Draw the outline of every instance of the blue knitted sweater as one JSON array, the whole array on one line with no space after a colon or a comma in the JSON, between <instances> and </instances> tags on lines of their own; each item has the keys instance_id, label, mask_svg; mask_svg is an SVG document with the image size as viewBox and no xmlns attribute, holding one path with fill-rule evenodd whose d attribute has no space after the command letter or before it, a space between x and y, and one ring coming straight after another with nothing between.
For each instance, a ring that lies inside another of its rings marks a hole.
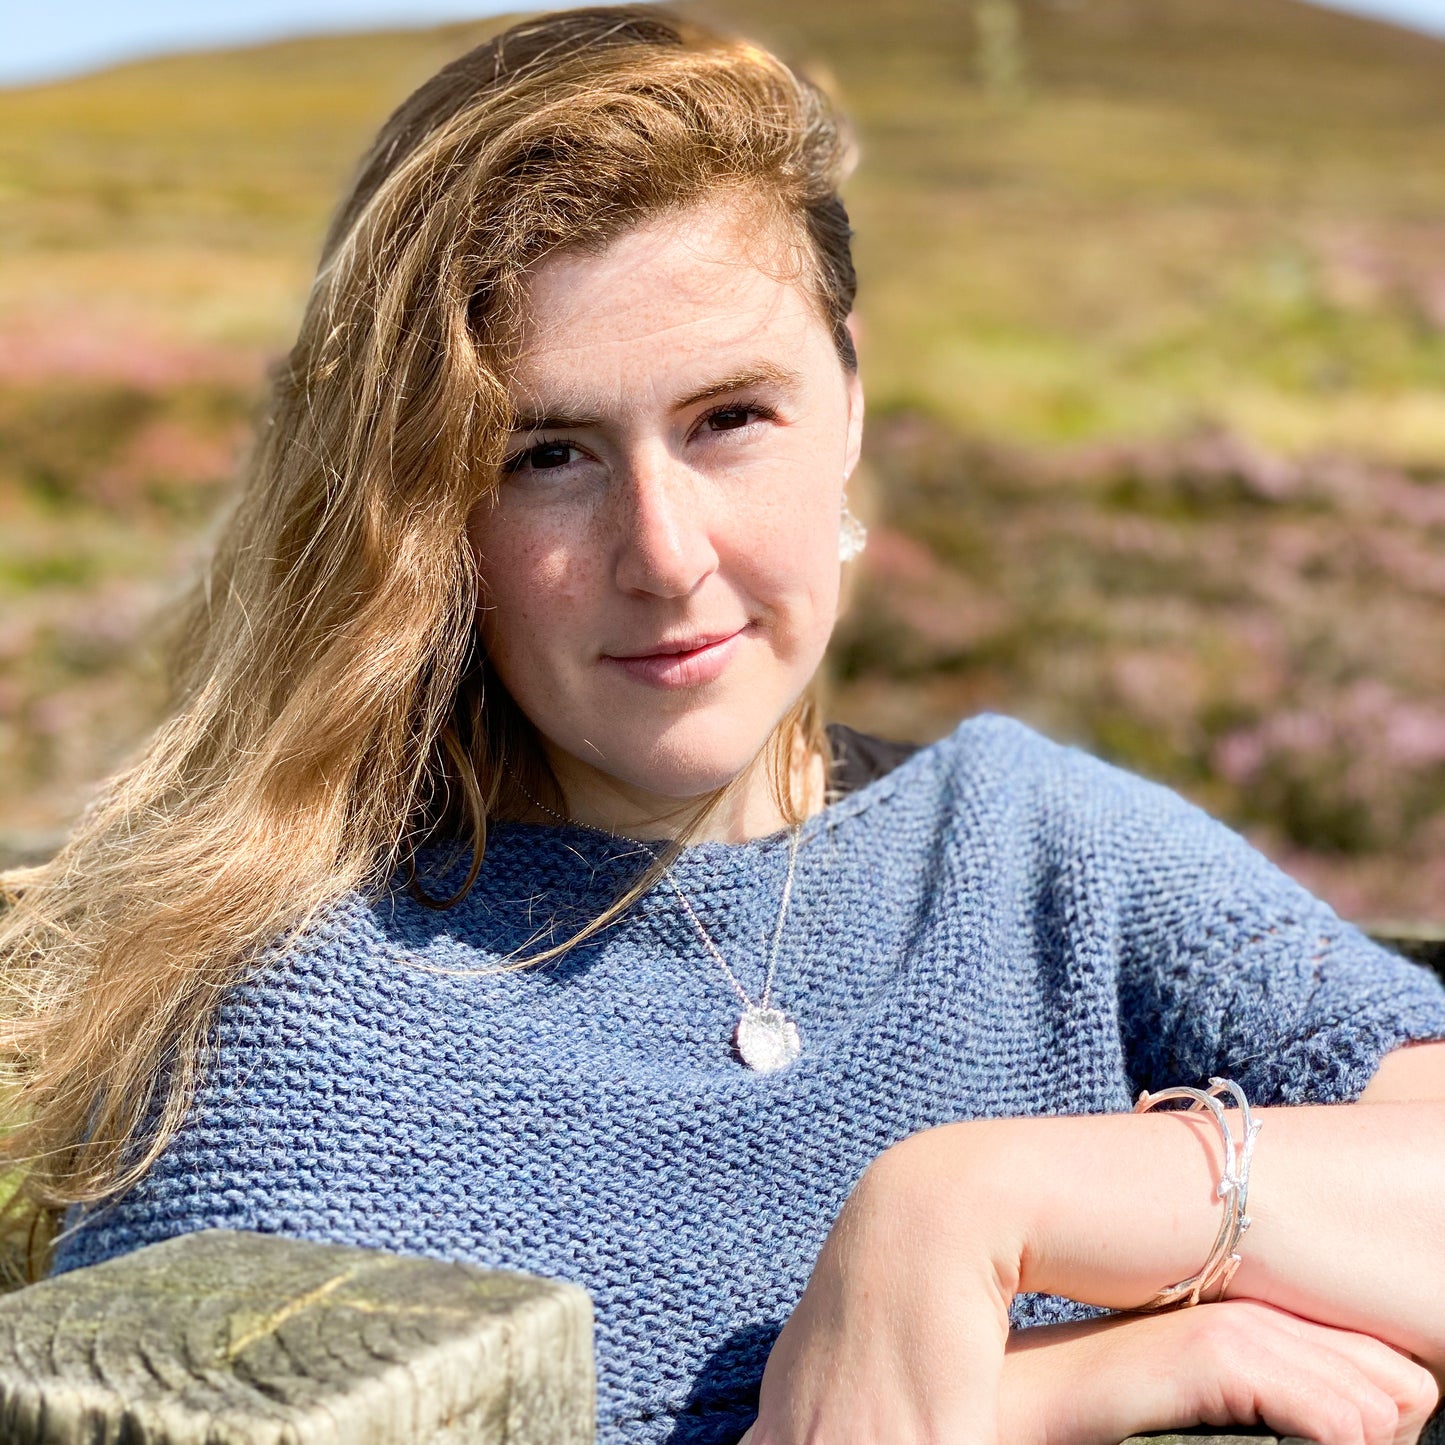
<instances>
[{"instance_id":1,"label":"blue knitted sweater","mask_svg":"<svg viewBox=\"0 0 1445 1445\"><path fill-rule=\"evenodd\" d=\"M996 717L981 717L807 823L772 995L799 1023L804 1052L786 1071L762 1076L739 1065L729 1044L739 1004L671 889L661 885L600 937L537 969L476 973L518 950L559 939L608 903L639 866L636 851L591 830L510 825L497 828L475 889L452 911L426 911L398 890L376 902L348 896L298 943L272 952L220 1012L215 1059L182 1134L135 1191L81 1220L61 1245L57 1269L81 1266L167 1236L208 1227L251 1229L464 1259L579 1282L596 1305L600 1442L735 1442L752 1421L764 1360L801 1293L830 1224L868 1162L895 1140L962 1117L1126 1111L1139 1090L1230 1075L1259 1103L1338 1101L1357 1097L1385 1052L1410 1039L1445 1038L1445 989L1431 974L1373 945L1231 833L1170 793ZM758 997L789 853L782 835L742 844L692 846L675 867L677 880L750 995ZM1016 1324L1085 1312L1060 1300L1016 1300ZM434 858L433 893L456 886L466 867Z\"/></svg>"}]
</instances>

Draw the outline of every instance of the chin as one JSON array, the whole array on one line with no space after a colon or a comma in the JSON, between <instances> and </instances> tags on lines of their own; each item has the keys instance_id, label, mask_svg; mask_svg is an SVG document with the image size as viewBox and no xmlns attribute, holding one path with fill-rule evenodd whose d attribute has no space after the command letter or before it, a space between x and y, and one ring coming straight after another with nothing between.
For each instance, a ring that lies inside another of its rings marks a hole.
<instances>
[{"instance_id":1,"label":"chin","mask_svg":"<svg viewBox=\"0 0 1445 1445\"><path fill-rule=\"evenodd\" d=\"M752 711L745 718L733 710L709 709L694 713L642 722L603 746L606 759L603 770L636 787L681 801L723 788L753 763L790 704L786 703L777 712L764 714Z\"/></svg>"}]
</instances>

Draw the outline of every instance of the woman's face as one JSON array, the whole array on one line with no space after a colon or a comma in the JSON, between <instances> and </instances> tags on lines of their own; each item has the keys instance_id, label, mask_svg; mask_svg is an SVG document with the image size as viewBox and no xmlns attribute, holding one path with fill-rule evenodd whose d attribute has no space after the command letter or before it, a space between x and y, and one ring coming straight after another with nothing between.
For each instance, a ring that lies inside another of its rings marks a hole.
<instances>
[{"instance_id":1,"label":"woman's face","mask_svg":"<svg viewBox=\"0 0 1445 1445\"><path fill-rule=\"evenodd\" d=\"M789 274L784 245L745 205L713 202L637 228L597 254L566 253L544 263L530 280L521 356L510 388L516 422L497 492L473 511L468 530L484 582L478 617L489 656L502 682L539 732L570 801L643 796L682 800L723 785L749 765L818 667L836 617L840 581L839 530L844 480L858 459L863 407L857 377L843 367L815 302Z\"/></svg>"}]
</instances>

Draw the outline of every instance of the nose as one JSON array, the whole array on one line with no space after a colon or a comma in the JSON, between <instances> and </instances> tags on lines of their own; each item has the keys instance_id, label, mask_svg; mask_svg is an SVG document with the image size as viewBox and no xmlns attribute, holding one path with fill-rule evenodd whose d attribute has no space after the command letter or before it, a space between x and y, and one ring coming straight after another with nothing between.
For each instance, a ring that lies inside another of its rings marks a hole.
<instances>
[{"instance_id":1,"label":"nose","mask_svg":"<svg viewBox=\"0 0 1445 1445\"><path fill-rule=\"evenodd\" d=\"M672 598L688 597L719 565L711 534L710 509L690 470L668 455L654 453L631 458L626 474L618 480L616 518L618 542L615 573L618 586L629 593Z\"/></svg>"}]
</instances>

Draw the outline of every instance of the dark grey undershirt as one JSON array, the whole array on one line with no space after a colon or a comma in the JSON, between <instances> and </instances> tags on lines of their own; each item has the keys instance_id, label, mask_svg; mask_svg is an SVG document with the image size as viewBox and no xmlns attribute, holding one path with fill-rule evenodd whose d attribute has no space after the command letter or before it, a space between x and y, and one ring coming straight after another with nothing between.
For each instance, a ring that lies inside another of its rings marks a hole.
<instances>
[{"instance_id":1,"label":"dark grey undershirt","mask_svg":"<svg viewBox=\"0 0 1445 1445\"><path fill-rule=\"evenodd\" d=\"M891 741L858 731L839 723L828 724L826 729L832 748L832 766L830 772L830 795L840 797L860 789L885 775L919 750L920 744Z\"/></svg>"}]
</instances>

